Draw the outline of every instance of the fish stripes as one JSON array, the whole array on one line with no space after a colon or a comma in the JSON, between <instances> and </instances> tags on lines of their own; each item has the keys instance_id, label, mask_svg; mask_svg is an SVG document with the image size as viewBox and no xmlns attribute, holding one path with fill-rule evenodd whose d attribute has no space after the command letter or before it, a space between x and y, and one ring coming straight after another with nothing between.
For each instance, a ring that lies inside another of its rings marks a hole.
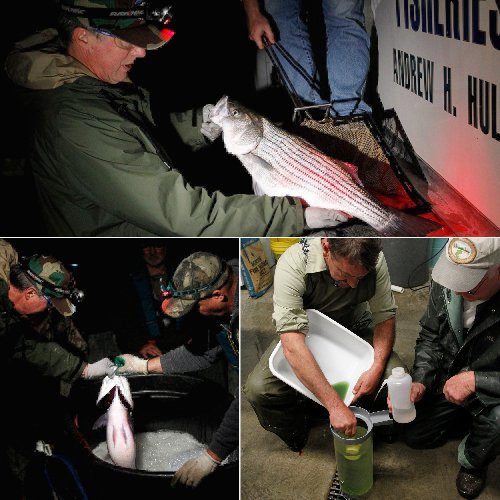
<instances>
[{"instance_id":1,"label":"fish stripes","mask_svg":"<svg viewBox=\"0 0 500 500\"><path fill-rule=\"evenodd\" d=\"M289 187L289 194L293 196L301 196L309 205L348 211L352 215L363 220L379 230L383 229L389 219L393 214L384 208L362 189L340 163L325 155L301 139L288 134L274 125L266 119L262 117L264 132L263 137L255 150L255 154L273 166L268 173L275 183Z\"/></svg>"},{"instance_id":2,"label":"fish stripes","mask_svg":"<svg viewBox=\"0 0 500 500\"><path fill-rule=\"evenodd\" d=\"M342 211L365 222L385 236L423 236L442 227L438 223L407 214L382 205L377 199L364 190L357 176L356 167L337 160L325 154L303 139L275 125L264 117L223 96L214 107L210 119L222 128L224 144L228 152L238 157L252 177L258 191L270 196L295 196L301 198L311 207Z\"/></svg>"}]
</instances>

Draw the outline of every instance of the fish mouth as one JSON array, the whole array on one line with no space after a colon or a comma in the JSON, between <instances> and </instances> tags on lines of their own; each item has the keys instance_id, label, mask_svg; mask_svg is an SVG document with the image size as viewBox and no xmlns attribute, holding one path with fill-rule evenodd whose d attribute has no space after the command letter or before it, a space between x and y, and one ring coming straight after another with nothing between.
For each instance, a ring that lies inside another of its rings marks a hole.
<instances>
[{"instance_id":1,"label":"fish mouth","mask_svg":"<svg viewBox=\"0 0 500 500\"><path fill-rule=\"evenodd\" d=\"M210 120L219 125L223 118L227 116L228 102L228 97L229 96L225 95L216 103L212 111L209 116Z\"/></svg>"}]
</instances>

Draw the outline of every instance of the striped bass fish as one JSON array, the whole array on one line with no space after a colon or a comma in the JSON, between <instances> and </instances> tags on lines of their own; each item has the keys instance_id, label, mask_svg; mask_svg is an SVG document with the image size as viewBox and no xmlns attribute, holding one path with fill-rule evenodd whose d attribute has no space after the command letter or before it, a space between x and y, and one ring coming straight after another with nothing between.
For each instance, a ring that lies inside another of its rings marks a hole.
<instances>
[{"instance_id":1,"label":"striped bass fish","mask_svg":"<svg viewBox=\"0 0 500 500\"><path fill-rule=\"evenodd\" d=\"M94 430L100 427L106 426L106 440L109 454L112 460L117 466L136 469L136 447L131 422L130 413L133 407L133 402L129 384L127 379L124 376L114 375L111 377L105 376L102 382L99 394L97 400L97 406L105 412L93 425Z\"/></svg>"},{"instance_id":2,"label":"striped bass fish","mask_svg":"<svg viewBox=\"0 0 500 500\"><path fill-rule=\"evenodd\" d=\"M335 159L324 154L307 141L280 128L265 118L225 96L216 103L211 113L210 119L222 128L223 139L226 150L237 157L253 178L255 193L273 196L294 196L303 199L309 206L336 210L344 212L365 222L385 236L423 236L442 227L439 223L400 212L383 205L363 188L355 166Z\"/></svg>"}]
</instances>

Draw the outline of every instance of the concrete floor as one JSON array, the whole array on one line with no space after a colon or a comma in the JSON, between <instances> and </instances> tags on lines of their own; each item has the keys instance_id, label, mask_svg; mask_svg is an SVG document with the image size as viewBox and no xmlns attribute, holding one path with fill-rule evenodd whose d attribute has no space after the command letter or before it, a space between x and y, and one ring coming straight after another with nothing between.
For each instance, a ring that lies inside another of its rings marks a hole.
<instances>
[{"instance_id":1,"label":"concrete floor","mask_svg":"<svg viewBox=\"0 0 500 500\"><path fill-rule=\"evenodd\" d=\"M241 401L241 500L320 500L327 499L336 467L332 437L326 419L317 421L312 429L306 446L300 455L289 450L279 438L261 427L253 410L243 395ZM449 500L461 498L456 491L455 480L459 465L456 460L458 440L449 442L443 447L431 450L413 450L398 442L390 444L374 441L374 488L363 498L388 500L421 499ZM243 385L254 366L275 335L271 321L273 288L259 298L250 298L246 290L241 291L241 380ZM399 308L397 319L397 335L395 349L407 365L412 366L415 340L418 333L418 322L427 304L428 287L414 291L406 288L402 294L394 293ZM490 465L487 485L480 498L484 500L500 499L500 458Z\"/></svg>"}]
</instances>

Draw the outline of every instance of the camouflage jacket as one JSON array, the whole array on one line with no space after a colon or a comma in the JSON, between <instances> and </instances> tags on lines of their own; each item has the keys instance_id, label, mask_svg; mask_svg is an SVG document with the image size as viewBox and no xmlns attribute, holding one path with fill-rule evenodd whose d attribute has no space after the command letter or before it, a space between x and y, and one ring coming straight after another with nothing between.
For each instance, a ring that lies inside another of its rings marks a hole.
<instances>
[{"instance_id":1,"label":"camouflage jacket","mask_svg":"<svg viewBox=\"0 0 500 500\"><path fill-rule=\"evenodd\" d=\"M23 370L27 369L41 376L59 380L60 394L64 396L68 395L73 383L80 379L86 362L87 352L87 344L75 326L71 318L64 317L52 309L35 323L17 312L8 298L8 284L0 278L0 351L7 361L17 368Z\"/></svg>"},{"instance_id":2,"label":"camouflage jacket","mask_svg":"<svg viewBox=\"0 0 500 500\"><path fill-rule=\"evenodd\" d=\"M154 125L148 92L130 82L112 85L100 80L73 58L64 54L53 40L56 30L47 30L19 43L6 60L6 71L12 81L22 89L22 99L34 129L30 161L45 223L50 234L60 236L295 236L303 233L305 220L299 199L242 194L227 196L218 191L211 193L200 187L191 187L172 165L165 152L169 138L162 138L162 145L154 137ZM187 145L196 148L205 142L199 130L201 125L201 109L196 115L179 113L171 116L172 124ZM230 175L217 165L213 175ZM215 168L206 164L201 168Z\"/></svg>"},{"instance_id":3,"label":"camouflage jacket","mask_svg":"<svg viewBox=\"0 0 500 500\"><path fill-rule=\"evenodd\" d=\"M9 280L10 267L18 262L18 253L10 243L4 239L0 239L0 279L7 281Z\"/></svg>"}]
</instances>

